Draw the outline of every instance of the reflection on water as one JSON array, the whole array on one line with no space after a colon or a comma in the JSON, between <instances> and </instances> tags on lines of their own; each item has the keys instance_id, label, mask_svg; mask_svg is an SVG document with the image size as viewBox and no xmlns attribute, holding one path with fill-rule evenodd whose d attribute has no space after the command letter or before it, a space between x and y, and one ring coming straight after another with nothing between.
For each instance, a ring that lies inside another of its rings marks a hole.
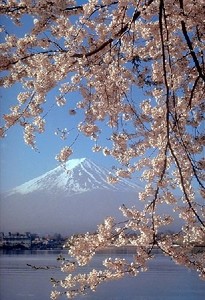
<instances>
[{"instance_id":1,"label":"reflection on water","mask_svg":"<svg viewBox=\"0 0 205 300\"><path fill-rule=\"evenodd\" d=\"M151 261L149 271L142 273L136 277L132 278L131 277L116 281L105 283L98 287L97 291L84 296L78 297L78 300L156 300L205 300L205 282L200 280L197 274L180 266L175 265L169 258L158 253L155 260ZM0 300L49 300L52 287L49 279L53 277L60 280L66 274L62 274L59 269L55 268L48 270L35 270L26 265L29 264L39 266L57 266L56 259L60 252L56 251L37 251L33 252L27 251L22 252L0 252ZM117 253L112 250L106 251L110 253L101 252L95 256L90 267L93 268L100 268L102 260L108 256L126 256L126 259L132 259L133 253L133 249L124 249ZM84 271L88 270L89 267L85 267Z\"/></svg>"}]
</instances>

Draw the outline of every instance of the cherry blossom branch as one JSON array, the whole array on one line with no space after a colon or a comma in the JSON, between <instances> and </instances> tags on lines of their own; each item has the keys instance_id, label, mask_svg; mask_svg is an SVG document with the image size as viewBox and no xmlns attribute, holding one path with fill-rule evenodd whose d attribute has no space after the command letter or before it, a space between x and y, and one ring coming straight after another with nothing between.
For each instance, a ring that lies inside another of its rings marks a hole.
<instances>
[{"instance_id":1,"label":"cherry blossom branch","mask_svg":"<svg viewBox=\"0 0 205 300\"><path fill-rule=\"evenodd\" d=\"M197 219L202 226L203 227L205 228L205 224L203 220L200 217L196 211L191 203L191 201L190 201L188 196L186 190L184 183L184 178L182 172L181 167L176 155L175 154L173 149L172 148L171 144L169 142L169 148L177 166L179 172L181 184L185 198L190 208Z\"/></svg>"},{"instance_id":2,"label":"cherry blossom branch","mask_svg":"<svg viewBox=\"0 0 205 300\"><path fill-rule=\"evenodd\" d=\"M133 24L141 14L141 11L137 10L136 10L132 18L131 22L127 22L114 36L113 38L110 38L95 49L93 51L85 53L85 54L80 53L76 53L71 56L72 57L81 58L86 57L86 58L91 56L99 52L105 48L107 46L112 44L116 38L118 39L126 32L132 22ZM154 0L149 0L148 3L143 9L143 10L147 9L145 8L151 5L151 4Z\"/></svg>"},{"instance_id":3,"label":"cherry blossom branch","mask_svg":"<svg viewBox=\"0 0 205 300\"><path fill-rule=\"evenodd\" d=\"M24 9L11 3L10 12L6 0L3 4L4 13L18 23L24 14L34 18L34 28L19 40L15 35L5 36L5 41L2 45L2 70L6 70L1 80L6 88L19 81L26 92L18 94L17 104L5 118L5 124L13 126L18 123L24 127L26 134L25 140L27 144L34 145L35 131L44 132L44 118L51 111L43 112L44 104L48 92L57 87L56 103L60 106L64 105L70 92L77 92L80 100L74 99L74 107L69 113L75 115L76 110L82 110L82 118L76 126L79 132L95 141L93 151L101 151L105 155L110 155L121 164L107 180L111 183L115 183L122 178L130 178L137 175L145 184L134 206L130 208L124 205L120 209L125 220L115 221L110 217L97 227L97 232L73 237L68 242L69 252L76 260L75 264L68 262L62 265L62 271L69 274L65 279L56 283L66 290L65 295L73 297L80 293L95 289L103 281L123 276L129 273L135 275L141 266L145 271L147 262L157 246L177 262L194 269L198 269L203 277L202 259L199 253L195 255L193 247L201 244L204 238L204 225L205 210L195 184L200 188L201 196L205 197L203 184L205 163L203 157L204 135L203 131L204 95L203 20L202 2L198 0L182 1L155 0L145 1L90 1L82 5L67 5L65 1L34 1ZM133 264L121 259L104 261L103 273L93 270L85 275L78 265L86 265L98 250L107 247L118 247L132 245L135 252ZM73 152L71 148L77 140L77 136L69 146L64 147L56 158L64 165ZM170 227L179 218L183 220L175 235L162 232ZM57 130L61 138L66 139L69 130ZM167 207L167 214L160 214L161 207ZM55 291L52 295L54 300L62 293ZM35 91L35 95L30 103L31 91ZM109 130L101 130L101 126L109 126ZM50 108L55 107L51 99ZM28 102L28 108L23 110ZM105 147L104 141L109 141Z\"/></svg>"},{"instance_id":4,"label":"cherry blossom branch","mask_svg":"<svg viewBox=\"0 0 205 300\"><path fill-rule=\"evenodd\" d=\"M35 92L33 92L28 103L21 113L15 117L15 115L12 120L12 121L9 120L8 124L4 130L2 132L3 135L12 127L23 117L24 117L25 111L26 113L28 109L30 104L31 104L35 95ZM6 121L7 117L6 115L5 115L3 117Z\"/></svg>"}]
</instances>

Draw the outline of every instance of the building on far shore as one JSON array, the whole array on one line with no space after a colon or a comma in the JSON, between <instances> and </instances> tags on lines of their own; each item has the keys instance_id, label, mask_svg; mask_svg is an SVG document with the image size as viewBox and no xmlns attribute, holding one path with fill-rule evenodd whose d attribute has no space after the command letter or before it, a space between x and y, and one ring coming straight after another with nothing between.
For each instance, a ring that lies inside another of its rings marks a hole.
<instances>
[{"instance_id":1,"label":"building on far shore","mask_svg":"<svg viewBox=\"0 0 205 300\"><path fill-rule=\"evenodd\" d=\"M59 234L57 234L57 233L52 236L48 235L44 236L39 236L38 234L34 234L29 232L23 233L12 233L10 232L7 234L0 232L0 249L11 250L27 250L27 249L31 250L35 250L37 249L42 250L63 249L63 246L65 242L66 238L64 238Z\"/></svg>"},{"instance_id":2,"label":"building on far shore","mask_svg":"<svg viewBox=\"0 0 205 300\"><path fill-rule=\"evenodd\" d=\"M13 233L9 232L8 235L3 234L5 233L0 233L0 247L9 249L12 248L30 249L31 247L31 234L29 233L21 234L17 233Z\"/></svg>"}]
</instances>

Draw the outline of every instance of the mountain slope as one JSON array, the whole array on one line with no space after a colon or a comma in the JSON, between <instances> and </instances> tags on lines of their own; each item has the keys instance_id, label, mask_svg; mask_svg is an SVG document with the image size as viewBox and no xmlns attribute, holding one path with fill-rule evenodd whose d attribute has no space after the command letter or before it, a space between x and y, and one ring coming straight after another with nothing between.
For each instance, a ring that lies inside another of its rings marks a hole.
<instances>
[{"instance_id":1,"label":"mountain slope","mask_svg":"<svg viewBox=\"0 0 205 300\"><path fill-rule=\"evenodd\" d=\"M13 189L2 198L0 204L0 231L12 231L51 232L58 232L66 234L72 234L78 232L83 232L96 230L96 225L102 222L106 216L111 215L120 218L120 214L118 209L123 203L129 206L138 204L137 197L138 193L142 188L127 180L123 180L119 183L114 185L107 184L107 177L110 173L105 169L100 167L88 159L83 158L68 161L65 170L60 166L48 172Z\"/></svg>"}]
</instances>

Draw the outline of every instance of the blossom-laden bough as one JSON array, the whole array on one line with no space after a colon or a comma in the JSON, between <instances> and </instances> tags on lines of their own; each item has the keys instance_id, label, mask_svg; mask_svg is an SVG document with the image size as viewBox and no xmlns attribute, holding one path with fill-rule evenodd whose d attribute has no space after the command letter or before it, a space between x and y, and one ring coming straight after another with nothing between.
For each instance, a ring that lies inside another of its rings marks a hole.
<instances>
[{"instance_id":1,"label":"blossom-laden bough","mask_svg":"<svg viewBox=\"0 0 205 300\"><path fill-rule=\"evenodd\" d=\"M92 270L90 274L68 275L60 284L66 289L67 297L72 297L89 289L95 289L100 282L121 277L128 273L136 275L140 268L144 269L155 245L176 262L199 271L201 277L205 278L205 261L204 252L193 251L193 247L204 244L205 228L205 200L204 173L205 166L204 149L205 140L204 129L204 116L205 106L204 97L205 67L204 58L205 32L204 27L205 9L203 0L117 0L91 0L84 4L69 0L18 0L1 1L0 11L20 27L24 17L34 20L31 30L21 37L9 33L5 27L1 27L5 41L1 44L0 67L2 71L1 83L6 89L19 82L22 86L22 91L17 98L17 103L3 118L5 123L0 130L2 138L11 127L18 125L24 129L24 141L34 149L36 134L44 132L48 107L46 103L48 93L57 87L56 106L66 108L67 96L72 92L81 93L81 100L70 103L70 115L74 117L80 111L84 112L84 117L77 126L78 134L82 133L93 140L93 150L113 157L122 165L108 180L113 184L123 177L130 177L137 173L145 183L144 191L139 194L139 199L144 205L143 209L134 208L120 207L127 220L117 225L112 218L106 219L104 224L99 226L97 233L72 238L70 242L70 254L75 257L80 265L87 263L98 249L112 245L117 246L131 244L136 245L136 255L132 264L120 259L104 261L105 269L101 271ZM178 233L160 235L164 228L176 222L176 218L181 218L181 226ZM72 141L55 158L64 164L72 153ZM76 267L77 261L63 267L65 271ZM105 133L109 142L106 146L101 139ZM68 132L66 128L61 135L65 140ZM54 300L61 292L51 293ZM166 208L167 214L161 214L161 207ZM134 238L130 238L129 232L135 232ZM103 131L104 126L108 126L110 130ZM53 109L56 104L51 103Z\"/></svg>"}]
</instances>

